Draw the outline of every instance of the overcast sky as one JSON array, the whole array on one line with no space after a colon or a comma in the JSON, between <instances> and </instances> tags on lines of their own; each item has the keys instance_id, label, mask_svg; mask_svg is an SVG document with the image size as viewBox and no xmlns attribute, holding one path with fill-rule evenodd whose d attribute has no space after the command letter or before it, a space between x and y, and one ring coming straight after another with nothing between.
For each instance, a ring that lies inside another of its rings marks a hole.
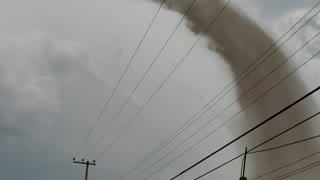
<instances>
[{"instance_id":1,"label":"overcast sky","mask_svg":"<svg viewBox=\"0 0 320 180\"><path fill-rule=\"evenodd\" d=\"M27 1L15 0L0 0L0 161L0 177L67 159L72 159L82 143L113 89L159 5L150 0L31 0ZM209 50L204 38L190 54L186 60L118 141L98 160L96 167L90 167L90 179L116 179L125 173L146 156L197 111L202 106L228 81L232 80L232 73L219 55ZM99 137L104 129L129 95L182 16L176 12L163 8L151 29L119 87L93 133L77 158L81 159ZM147 76L122 113L101 142L88 156L89 160L95 159L140 108L161 83L177 62L186 52L197 37L187 27L184 21L181 26ZM233 0L233 5L237 6L276 39L315 4L317 0ZM211 137L191 151L149 179L165 179L174 175L225 143L237 134L237 123L221 130L218 135ZM239 153L239 149L244 148L247 141L243 140L228 149L217 158L206 163L181 179L191 179L225 161L231 156ZM303 79L308 91L319 85L320 70L318 58L300 69L296 75ZM79 165L74 168L54 174L21 176L13 179L37 179L82 179L84 174L84 166ZM320 20L316 20L302 33L297 35L285 48L289 53L320 30ZM215 179L230 179L238 178L241 162L237 162L209 177ZM317 40L312 46L303 51L292 63L292 67L306 57L316 52L320 44ZM202 137L211 127L185 145L153 170L157 169ZM312 170L308 179L317 179L316 170ZM202 118L207 120L217 112L213 111ZM236 92L226 98L225 104L235 97ZM280 109L281 105L270 108L270 113ZM260 173L248 171L248 177L252 177ZM317 141L313 141L312 147L319 148ZM292 179L307 177L307 173ZM297 97L307 92L297 92ZM313 96L316 101L320 100L319 96ZM246 118L240 115L237 119L242 120ZM315 134L319 134L315 125ZM289 137L296 137L293 132ZM307 155L301 152L300 157ZM146 177L147 173L138 178ZM188 136L188 131L182 137ZM143 166L148 167L152 162ZM279 141L277 145L286 141Z\"/></svg>"}]
</instances>

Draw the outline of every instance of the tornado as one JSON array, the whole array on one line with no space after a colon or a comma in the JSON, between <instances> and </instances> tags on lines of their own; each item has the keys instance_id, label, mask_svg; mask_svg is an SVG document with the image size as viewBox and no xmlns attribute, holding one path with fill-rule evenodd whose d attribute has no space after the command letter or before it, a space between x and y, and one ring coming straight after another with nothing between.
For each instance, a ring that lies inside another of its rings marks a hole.
<instances>
[{"instance_id":1,"label":"tornado","mask_svg":"<svg viewBox=\"0 0 320 180\"><path fill-rule=\"evenodd\" d=\"M212 61L217 61L222 60L229 66L234 78L238 77L243 71L275 43L275 39L245 13L230 3L219 16L204 36L209 40L208 49L218 54L223 58L219 59L212 59ZM275 89L272 98L264 98L260 104L258 100L250 110L250 113L244 112L247 117L255 120L244 120L235 128L228 130L231 135L236 136L253 126L300 97L308 91L302 79L295 75L290 77L290 81L286 81L281 85ZM258 68L249 76L236 86L237 96L242 98L237 102L242 109L245 109L252 100L264 91L273 85L271 81L278 81L286 74L292 71L292 64L286 62L276 71L268 79L271 83L263 85L247 95L242 97L256 82L263 78L279 64L287 59L289 55L285 50L280 49L267 59L265 64ZM298 106L276 119L276 123L262 127L255 131L253 135L246 137L246 144L249 148L289 127L289 126L310 116L310 107L316 104L311 98L308 102ZM296 146L287 151L280 151L265 153L258 158L253 157L249 159L248 163L250 163L248 171L250 177L254 177L264 170L271 169L285 163L289 163L299 155L306 153L315 151L314 145L305 144ZM214 18L216 17L227 2L222 0L197 0L188 14L186 15L187 25L194 34L198 35L204 32ZM193 0L166 0L164 4L169 9L177 12L182 16L191 4ZM308 137L312 136L312 128L306 125L294 131L295 137ZM286 139L281 137L281 142L290 142L295 139ZM243 150L245 145L237 147L239 151ZM160 3L160 0L151 0L155 2ZM260 61L264 60L261 57Z\"/></svg>"}]
</instances>

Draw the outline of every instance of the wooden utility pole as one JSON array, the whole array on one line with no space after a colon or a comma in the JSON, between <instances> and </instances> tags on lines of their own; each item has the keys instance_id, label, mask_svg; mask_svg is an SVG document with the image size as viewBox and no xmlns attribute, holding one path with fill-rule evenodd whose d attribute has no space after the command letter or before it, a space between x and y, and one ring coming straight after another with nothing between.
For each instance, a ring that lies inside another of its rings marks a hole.
<instances>
[{"instance_id":1,"label":"wooden utility pole","mask_svg":"<svg viewBox=\"0 0 320 180\"><path fill-rule=\"evenodd\" d=\"M75 158L73 158L73 163L80 164L85 164L86 165L85 180L88 180L88 174L89 166L92 165L96 165L95 163L95 159L92 163L88 161L85 162L83 158L82 161L75 161Z\"/></svg>"}]
</instances>

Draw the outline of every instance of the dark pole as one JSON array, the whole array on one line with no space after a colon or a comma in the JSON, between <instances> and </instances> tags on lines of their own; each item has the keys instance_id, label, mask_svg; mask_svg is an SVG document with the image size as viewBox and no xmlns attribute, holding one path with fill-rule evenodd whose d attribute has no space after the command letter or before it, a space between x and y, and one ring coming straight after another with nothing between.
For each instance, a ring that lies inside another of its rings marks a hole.
<instances>
[{"instance_id":1,"label":"dark pole","mask_svg":"<svg viewBox=\"0 0 320 180\"><path fill-rule=\"evenodd\" d=\"M86 166L85 180L88 180L88 173L89 165L89 161L87 161Z\"/></svg>"},{"instance_id":2,"label":"dark pole","mask_svg":"<svg viewBox=\"0 0 320 180\"><path fill-rule=\"evenodd\" d=\"M247 180L247 178L245 176L245 169L246 165L247 151L247 146L245 149L245 152L242 166L241 171L242 171L241 174L240 180Z\"/></svg>"}]
</instances>

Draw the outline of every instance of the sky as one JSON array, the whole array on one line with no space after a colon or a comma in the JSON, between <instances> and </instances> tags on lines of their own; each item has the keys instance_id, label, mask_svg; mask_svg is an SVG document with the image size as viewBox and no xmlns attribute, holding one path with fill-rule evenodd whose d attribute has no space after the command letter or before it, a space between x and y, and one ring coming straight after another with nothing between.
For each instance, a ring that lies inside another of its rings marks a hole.
<instances>
[{"instance_id":1,"label":"sky","mask_svg":"<svg viewBox=\"0 0 320 180\"><path fill-rule=\"evenodd\" d=\"M82 143L116 84L157 9L159 4L149 0L57 0L53 1L43 0L20 1L16 0L0 0L0 149L1 157L0 174L4 176L65 160L72 160ZM113 146L98 159L96 159L142 106L166 77L199 36L190 30L187 21L183 22L137 91L97 147L87 156L87 160L97 160L97 165L90 168L89 179L118 179L151 152L198 110L202 106L208 102L214 93L218 93L220 88L233 78L230 68L219 54L209 49L207 38L202 38L186 59L150 103ZM166 8L162 8L110 103L87 142L78 155L77 160L83 158L121 107L181 18L181 14ZM258 24L275 39L276 39L300 17L310 9L317 1L313 0L235 0L231 3ZM239 115L238 122L225 127L219 132L159 172L148 179L168 179L182 170L219 147L243 131L238 125L248 116ZM240 141L226 150L217 157L213 158L180 179L192 179L242 151L249 138ZM301 78L306 87L304 92L294 89L287 90L299 97L319 85L319 58L302 67L295 76ZM73 168L51 174L18 176L11 179L81 179L84 174L84 166L78 165ZM289 54L320 30L320 20L316 20L304 31L293 38L284 49ZM187 148L215 127L214 124L192 139L158 165L137 178L143 179ZM207 179L237 179L240 171L240 160L213 174ZM269 108L265 116L257 116L252 110L252 123L274 113L287 103L276 98L278 92L274 91L268 98L277 104ZM249 160L248 177L253 177L266 170L264 166L254 163L265 160L262 154ZM320 40L316 40L313 44L296 57L289 66L293 68L303 60L318 50ZM204 115L202 124L238 96L236 92L232 92L216 109ZM289 138L294 139L303 138L292 132L288 137L275 141L273 145L285 144ZM304 177L317 180L316 169L291 179L300 179ZM181 135L172 147L202 125L199 123ZM146 168L171 149L169 146L142 167ZM310 131L317 135L318 118L314 119ZM290 158L304 157L309 152L295 152ZM320 147L317 140L307 145L315 150ZM316 105L310 109L309 115L317 110ZM320 93L312 98L319 103ZM296 108L303 108L310 105L306 102ZM230 113L237 110L240 106L235 106ZM275 128L278 124L272 124L269 128ZM286 89L286 84L278 88ZM257 137L258 142L265 137ZM279 165L289 162L279 161ZM253 133L252 137L260 136ZM265 83L266 88L271 83Z\"/></svg>"}]
</instances>

